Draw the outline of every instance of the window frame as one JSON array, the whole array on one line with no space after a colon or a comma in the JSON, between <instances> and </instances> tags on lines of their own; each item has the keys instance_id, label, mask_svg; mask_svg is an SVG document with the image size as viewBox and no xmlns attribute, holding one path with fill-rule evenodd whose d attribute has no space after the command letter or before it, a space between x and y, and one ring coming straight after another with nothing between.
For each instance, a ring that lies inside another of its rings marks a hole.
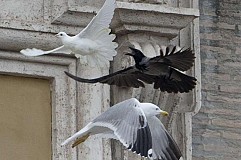
<instances>
[{"instance_id":1,"label":"window frame","mask_svg":"<svg viewBox=\"0 0 241 160\"><path fill-rule=\"evenodd\" d=\"M69 147L64 148L59 145L65 140L65 139L71 135L76 132L76 119L77 115L76 108L76 94L77 96L76 90L77 86L75 81L72 81L65 75L64 70L72 73L76 73L76 58L67 56L52 56L52 55L36 57L26 57L17 52L0 51L0 74L7 75L19 76L46 79L50 80L52 115L52 133L51 137L52 141L52 160L63 159L77 159L77 150Z\"/></svg>"}]
</instances>

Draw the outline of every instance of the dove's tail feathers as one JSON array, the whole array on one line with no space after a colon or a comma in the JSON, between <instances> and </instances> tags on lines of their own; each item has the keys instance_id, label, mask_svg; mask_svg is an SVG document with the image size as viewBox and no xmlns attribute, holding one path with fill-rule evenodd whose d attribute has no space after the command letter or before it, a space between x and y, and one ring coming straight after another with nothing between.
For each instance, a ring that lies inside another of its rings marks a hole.
<instances>
[{"instance_id":1,"label":"dove's tail feathers","mask_svg":"<svg viewBox=\"0 0 241 160\"><path fill-rule=\"evenodd\" d=\"M94 67L98 67L97 66L101 68L108 66L109 66L109 61L112 61L114 56L118 55L117 54L117 51L115 50L118 46L119 45L115 42L112 41L117 37L113 34L110 34L111 30L107 28L101 30L91 38L101 47L99 47L97 52L91 55L87 55L88 59L88 64Z\"/></svg>"},{"instance_id":2,"label":"dove's tail feathers","mask_svg":"<svg viewBox=\"0 0 241 160\"><path fill-rule=\"evenodd\" d=\"M79 61L83 64L87 64L88 66L96 68L96 67L99 68L104 68L109 67L109 61L114 60L109 58L110 57L106 57L99 53L94 54L86 55L84 56L86 60L85 62L81 61Z\"/></svg>"},{"instance_id":3,"label":"dove's tail feathers","mask_svg":"<svg viewBox=\"0 0 241 160\"><path fill-rule=\"evenodd\" d=\"M109 61L112 61L113 59L113 57L111 57L105 56L103 52L98 51L98 53L95 53L87 55L82 56L80 55L77 56L77 53L76 56L78 58L79 58L80 63L84 65L87 65L93 68L108 68L109 66Z\"/></svg>"},{"instance_id":4,"label":"dove's tail feathers","mask_svg":"<svg viewBox=\"0 0 241 160\"><path fill-rule=\"evenodd\" d=\"M107 28L105 28L101 30L92 38L99 43L100 43L105 46L112 47L114 49L118 47L118 45L114 42L113 41L115 40L116 36L117 35L109 33L111 32L111 29Z\"/></svg>"},{"instance_id":5,"label":"dove's tail feathers","mask_svg":"<svg viewBox=\"0 0 241 160\"><path fill-rule=\"evenodd\" d=\"M76 133L72 136L67 139L62 143L61 142L61 146L63 146L67 145L73 141L77 141L77 139L80 139L85 136L89 134L90 134L89 131L90 128L93 128L89 125L93 123L90 123L88 124L82 129Z\"/></svg>"},{"instance_id":6,"label":"dove's tail feathers","mask_svg":"<svg viewBox=\"0 0 241 160\"><path fill-rule=\"evenodd\" d=\"M110 34L111 29L106 28L101 30L91 37L91 39L95 41L99 46L98 50L94 53L83 56L86 58L85 62L81 60L79 61L83 64L87 64L88 66L95 67L104 68L109 66L109 61L112 61L114 56L116 56L117 52L115 49L118 47L118 43L112 41L115 39L115 35L114 34Z\"/></svg>"},{"instance_id":7,"label":"dove's tail feathers","mask_svg":"<svg viewBox=\"0 0 241 160\"><path fill-rule=\"evenodd\" d=\"M27 48L27 49L22 50L19 52L26 56L38 56L46 54L46 52L42 50L34 48L32 49Z\"/></svg>"},{"instance_id":8,"label":"dove's tail feathers","mask_svg":"<svg viewBox=\"0 0 241 160\"><path fill-rule=\"evenodd\" d=\"M114 34L110 34L111 30L111 29L106 28L101 30L92 38L96 41L96 42L102 46L100 49L103 53L104 52L108 51L108 56L111 56L112 57L116 55L118 53L114 50L118 47L118 44L116 42L112 42L115 40L116 36Z\"/></svg>"}]
</instances>

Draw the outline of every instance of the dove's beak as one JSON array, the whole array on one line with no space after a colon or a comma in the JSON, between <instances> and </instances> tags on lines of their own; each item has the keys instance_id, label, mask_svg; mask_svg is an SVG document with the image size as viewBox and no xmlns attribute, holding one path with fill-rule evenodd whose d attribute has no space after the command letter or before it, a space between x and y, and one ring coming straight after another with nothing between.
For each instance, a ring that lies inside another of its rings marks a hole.
<instances>
[{"instance_id":1,"label":"dove's beak","mask_svg":"<svg viewBox=\"0 0 241 160\"><path fill-rule=\"evenodd\" d=\"M59 34L55 34L55 37L59 37Z\"/></svg>"}]
</instances>

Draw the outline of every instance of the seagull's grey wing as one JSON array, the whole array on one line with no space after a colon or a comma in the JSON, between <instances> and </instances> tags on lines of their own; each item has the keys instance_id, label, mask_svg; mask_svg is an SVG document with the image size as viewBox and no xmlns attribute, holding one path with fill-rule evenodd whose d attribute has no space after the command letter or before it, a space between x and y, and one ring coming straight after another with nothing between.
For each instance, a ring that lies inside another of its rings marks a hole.
<instances>
[{"instance_id":1,"label":"seagull's grey wing","mask_svg":"<svg viewBox=\"0 0 241 160\"><path fill-rule=\"evenodd\" d=\"M156 117L150 117L152 118L148 118L148 122L151 132L152 136L153 154L152 156L154 160L179 160L182 156L181 152L179 148L174 140L164 127L160 120Z\"/></svg>"},{"instance_id":2,"label":"seagull's grey wing","mask_svg":"<svg viewBox=\"0 0 241 160\"><path fill-rule=\"evenodd\" d=\"M173 67L182 71L186 71L192 67L194 63L195 56L191 49L189 48L185 50L180 50L182 49L177 50L177 46L173 46L175 47L166 47L165 50L162 48L160 50L160 56L155 57L150 59L150 62L156 62L168 65L169 66Z\"/></svg>"},{"instance_id":3,"label":"seagull's grey wing","mask_svg":"<svg viewBox=\"0 0 241 160\"><path fill-rule=\"evenodd\" d=\"M57 53L70 54L71 52L72 51L63 46L60 47L56 48L52 50L46 51L45 51L38 49L34 48L30 49L29 48L21 50L20 53L21 53L26 56L37 56L53 53Z\"/></svg>"},{"instance_id":4,"label":"seagull's grey wing","mask_svg":"<svg viewBox=\"0 0 241 160\"><path fill-rule=\"evenodd\" d=\"M108 30L112 18L113 18L115 7L116 5L115 0L106 0L104 4L97 14L91 21L87 26L87 27L82 30L77 36L78 36L81 38L87 38L92 39L92 37L96 37L102 30ZM108 33L110 32L109 30Z\"/></svg>"},{"instance_id":5,"label":"seagull's grey wing","mask_svg":"<svg viewBox=\"0 0 241 160\"><path fill-rule=\"evenodd\" d=\"M119 103L109 108L108 110L92 121L93 125L106 127L109 128L114 131L114 133L121 143L131 151L141 155L142 156L147 157L152 154L152 142L151 133L145 116L144 113L140 107L140 103L137 99L133 98L132 98L125 101Z\"/></svg>"},{"instance_id":6,"label":"seagull's grey wing","mask_svg":"<svg viewBox=\"0 0 241 160\"><path fill-rule=\"evenodd\" d=\"M65 72L68 76L76 80L77 81L85 83L102 83L106 84L119 86L124 87L133 87L137 88L141 86L141 87L145 87L144 83L143 82L150 84L154 83L156 79L156 76L149 75L145 74L144 73L137 70L136 70L134 66L127 68L110 74L105 76L94 79L86 79L75 76L67 72Z\"/></svg>"}]
</instances>

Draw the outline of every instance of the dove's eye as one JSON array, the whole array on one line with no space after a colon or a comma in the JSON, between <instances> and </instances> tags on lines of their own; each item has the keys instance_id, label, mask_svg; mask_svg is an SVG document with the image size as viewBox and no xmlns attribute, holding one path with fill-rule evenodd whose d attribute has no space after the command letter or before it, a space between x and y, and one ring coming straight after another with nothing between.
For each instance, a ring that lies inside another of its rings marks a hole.
<instances>
[{"instance_id":1,"label":"dove's eye","mask_svg":"<svg viewBox=\"0 0 241 160\"><path fill-rule=\"evenodd\" d=\"M60 35L61 36L63 36L62 32Z\"/></svg>"}]
</instances>

